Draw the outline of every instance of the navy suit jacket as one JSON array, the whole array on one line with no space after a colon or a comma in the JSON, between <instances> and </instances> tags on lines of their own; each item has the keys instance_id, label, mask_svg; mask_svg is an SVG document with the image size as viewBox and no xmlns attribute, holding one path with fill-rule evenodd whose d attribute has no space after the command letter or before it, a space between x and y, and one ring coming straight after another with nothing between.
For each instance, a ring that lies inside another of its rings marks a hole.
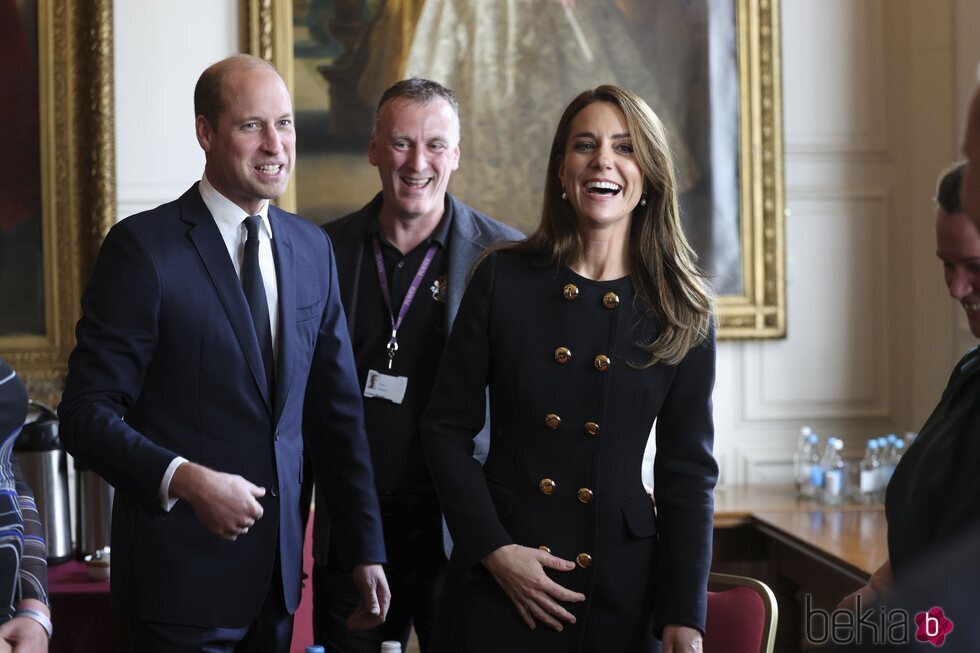
<instances>
[{"instance_id":1,"label":"navy suit jacket","mask_svg":"<svg viewBox=\"0 0 980 653\"><path fill-rule=\"evenodd\" d=\"M327 508L352 561L383 562L385 554L352 352L338 289L332 247L321 229L275 207L269 209L280 306L275 397L267 395L260 352L244 294L222 237L195 185L177 200L119 222L107 235L85 294L60 412L61 436L68 451L104 476L116 489L112 528L112 594L115 605L125 614L143 620L211 627L243 627L259 614L273 573L281 573L287 610L294 611L299 603L303 531L300 517L304 416L309 455L325 484ZM219 471L240 475L268 491L261 500L265 515L234 543L209 533L184 500L166 514L159 505L158 490L167 466L177 454ZM273 565L278 544L282 567Z\"/></svg>"}]
</instances>

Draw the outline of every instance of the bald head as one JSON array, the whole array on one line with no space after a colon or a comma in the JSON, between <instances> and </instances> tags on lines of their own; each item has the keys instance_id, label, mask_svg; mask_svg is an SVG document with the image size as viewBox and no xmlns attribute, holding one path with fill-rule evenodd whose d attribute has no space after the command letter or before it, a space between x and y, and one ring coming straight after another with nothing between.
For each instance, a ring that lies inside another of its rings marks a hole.
<instances>
[{"instance_id":1,"label":"bald head","mask_svg":"<svg viewBox=\"0 0 980 653\"><path fill-rule=\"evenodd\" d=\"M969 110L963 148L966 161L961 189L961 201L964 210L976 224L980 226L980 87L979 85L974 94Z\"/></svg>"},{"instance_id":2,"label":"bald head","mask_svg":"<svg viewBox=\"0 0 980 653\"><path fill-rule=\"evenodd\" d=\"M226 78L230 73L247 71L258 68L263 68L279 74L269 62L254 56L246 54L236 54L211 65L202 73L196 85L194 93L194 104L195 116L203 116L212 127L216 128L219 117L226 108L227 104L223 92L223 86Z\"/></svg>"}]
</instances>

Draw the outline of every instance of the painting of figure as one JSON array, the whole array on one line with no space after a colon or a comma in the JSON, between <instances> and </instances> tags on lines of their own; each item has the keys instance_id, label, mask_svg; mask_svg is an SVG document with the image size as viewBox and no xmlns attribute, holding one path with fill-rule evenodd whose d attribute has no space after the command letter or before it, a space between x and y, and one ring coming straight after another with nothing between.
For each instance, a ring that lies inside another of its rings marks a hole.
<instances>
[{"instance_id":1,"label":"painting of figure","mask_svg":"<svg viewBox=\"0 0 980 653\"><path fill-rule=\"evenodd\" d=\"M680 185L682 211L689 238L720 294L742 292L738 154L739 105L735 0L513 0L486 2L479 0L295 0L294 24L299 140L298 207L301 214L322 222L358 208L376 192L377 178L365 161L375 105L382 90L394 81L411 75L433 79L455 90L460 100L462 164L449 189L464 201L527 232L538 222L550 138L563 106L580 91L606 83L622 85L642 96L656 111L669 130Z\"/></svg>"},{"instance_id":2,"label":"painting of figure","mask_svg":"<svg viewBox=\"0 0 980 653\"><path fill-rule=\"evenodd\" d=\"M0 66L0 124L4 125L4 152L0 160L0 280L0 336L40 335L45 332L41 199L40 138L37 43L37 4L35 0L0 0L0 39L5 55Z\"/></svg>"}]
</instances>

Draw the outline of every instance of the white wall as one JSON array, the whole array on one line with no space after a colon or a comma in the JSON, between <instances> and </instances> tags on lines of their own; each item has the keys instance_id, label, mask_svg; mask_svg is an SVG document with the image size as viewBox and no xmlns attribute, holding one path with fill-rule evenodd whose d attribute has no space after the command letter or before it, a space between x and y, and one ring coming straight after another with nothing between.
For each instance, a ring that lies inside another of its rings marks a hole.
<instances>
[{"instance_id":1,"label":"white wall","mask_svg":"<svg viewBox=\"0 0 980 653\"><path fill-rule=\"evenodd\" d=\"M931 197L938 172L956 156L964 106L973 84L975 63L980 56L980 11L973 0L782 0L787 201L788 338L778 341L723 343L719 346L716 405L717 454L727 483L789 480L792 451L799 426L809 424L823 434L844 434L853 455L863 448L859 439L886 431L917 430L935 403L953 363L970 341L956 306L947 298L933 250ZM192 88L198 74L208 64L238 49L238 1L228 0L154 2L129 0L116 3L117 160L120 217L174 198L200 176L204 162L193 136Z\"/></svg>"},{"instance_id":2,"label":"white wall","mask_svg":"<svg viewBox=\"0 0 980 653\"><path fill-rule=\"evenodd\" d=\"M205 159L197 143L194 132L193 89L200 72L210 64L239 50L239 0L169 0L162 2L147 0L124 0L114 2L117 185L119 217L124 217L174 199L201 178Z\"/></svg>"}]
</instances>

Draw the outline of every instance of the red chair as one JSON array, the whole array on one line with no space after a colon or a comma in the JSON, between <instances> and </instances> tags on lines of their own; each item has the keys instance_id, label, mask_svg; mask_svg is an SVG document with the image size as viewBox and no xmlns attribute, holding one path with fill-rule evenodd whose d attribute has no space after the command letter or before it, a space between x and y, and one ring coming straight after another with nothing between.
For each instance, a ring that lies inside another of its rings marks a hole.
<instances>
[{"instance_id":1,"label":"red chair","mask_svg":"<svg viewBox=\"0 0 980 653\"><path fill-rule=\"evenodd\" d=\"M711 572L709 579L706 632L703 643L703 653L773 653L778 616L778 610L774 594L768 586L752 578Z\"/></svg>"}]
</instances>

